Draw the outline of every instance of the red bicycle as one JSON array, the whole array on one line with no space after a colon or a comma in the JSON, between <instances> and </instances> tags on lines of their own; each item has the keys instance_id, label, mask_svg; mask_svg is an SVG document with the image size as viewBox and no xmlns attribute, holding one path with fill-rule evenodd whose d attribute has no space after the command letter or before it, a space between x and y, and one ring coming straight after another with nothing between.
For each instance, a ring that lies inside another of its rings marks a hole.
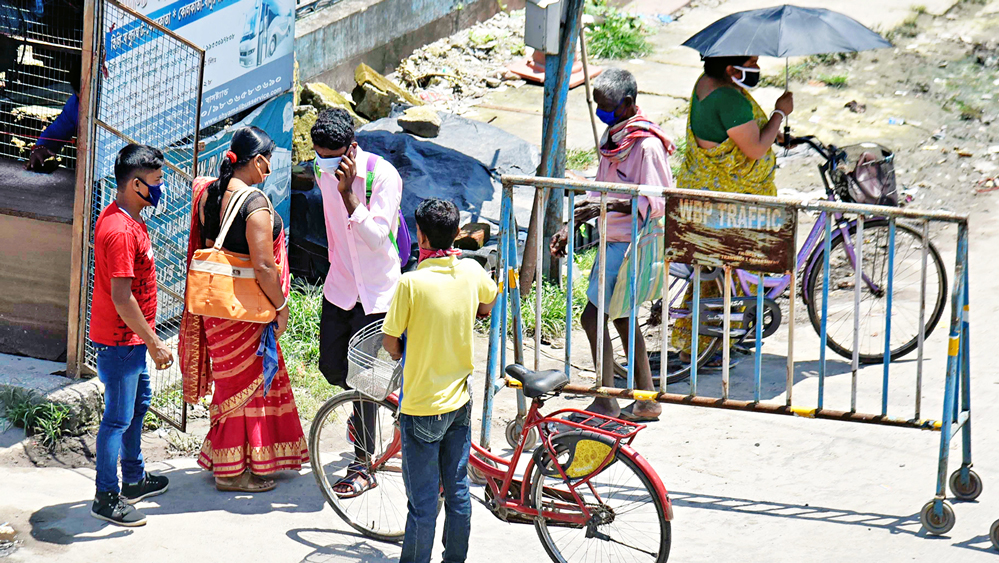
<instances>
[{"instance_id":1,"label":"red bicycle","mask_svg":"<svg viewBox=\"0 0 999 563\"><path fill-rule=\"evenodd\" d=\"M540 411L547 399L557 396L570 381L564 372L555 370L535 372L515 364L507 367L507 385L520 388L532 402L518 444L510 458L499 457L473 443L468 465L471 481L484 485L484 498L477 499L503 522L533 524L551 560L562 563L609 561L666 562L670 552L672 509L668 494L654 469L632 446L635 436L646 426L575 409L563 409L544 415ZM309 437L313 472L327 502L350 526L370 538L400 542L404 536L407 501L403 482L397 396L393 394L379 402L354 390L331 397L318 411ZM532 454L527 452L526 436L536 429L542 440ZM527 463L520 477L518 468L523 457ZM369 432L357 433L356 428L369 428Z\"/></svg>"}]
</instances>

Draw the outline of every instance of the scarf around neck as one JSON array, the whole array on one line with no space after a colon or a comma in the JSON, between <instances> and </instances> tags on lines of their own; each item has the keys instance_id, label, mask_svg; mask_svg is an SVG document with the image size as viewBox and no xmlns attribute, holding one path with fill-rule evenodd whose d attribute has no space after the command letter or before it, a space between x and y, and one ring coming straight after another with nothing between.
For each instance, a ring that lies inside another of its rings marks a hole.
<instances>
[{"instance_id":1,"label":"scarf around neck","mask_svg":"<svg viewBox=\"0 0 999 563\"><path fill-rule=\"evenodd\" d=\"M638 140L649 137L657 137L663 144L667 155L672 155L676 150L676 146L660 127L648 118L640 108L636 107L636 116L607 128L600 141L600 152L601 156L619 164L628 158L631 150Z\"/></svg>"}]
</instances>

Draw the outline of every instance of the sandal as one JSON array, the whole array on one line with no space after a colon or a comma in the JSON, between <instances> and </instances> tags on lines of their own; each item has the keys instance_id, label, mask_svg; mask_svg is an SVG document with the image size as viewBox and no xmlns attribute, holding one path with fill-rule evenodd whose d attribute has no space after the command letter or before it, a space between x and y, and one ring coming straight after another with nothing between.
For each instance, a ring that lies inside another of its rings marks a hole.
<instances>
[{"instance_id":1,"label":"sandal","mask_svg":"<svg viewBox=\"0 0 999 563\"><path fill-rule=\"evenodd\" d=\"M216 489L223 492L234 492L253 493L266 492L272 490L277 486L276 482L272 480L259 478L248 471L246 471L234 478L216 478Z\"/></svg>"},{"instance_id":2,"label":"sandal","mask_svg":"<svg viewBox=\"0 0 999 563\"><path fill-rule=\"evenodd\" d=\"M377 483L373 476L363 467L353 465L348 467L347 474L345 477L339 479L332 487L334 493L341 499L348 499L355 498L376 487ZM337 488L343 488L348 486L350 491L338 491ZM357 481L362 478L365 484L361 485Z\"/></svg>"}]
</instances>

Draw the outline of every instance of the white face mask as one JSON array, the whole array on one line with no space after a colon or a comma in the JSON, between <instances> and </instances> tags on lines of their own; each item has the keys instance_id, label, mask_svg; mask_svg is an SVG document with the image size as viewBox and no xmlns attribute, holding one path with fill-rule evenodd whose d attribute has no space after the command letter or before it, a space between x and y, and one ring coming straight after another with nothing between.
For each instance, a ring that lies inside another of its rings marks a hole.
<instances>
[{"instance_id":1,"label":"white face mask","mask_svg":"<svg viewBox=\"0 0 999 563\"><path fill-rule=\"evenodd\" d=\"M761 70L757 68L752 68L737 66L732 67L741 71L742 75L741 79L733 79L733 82L744 89L748 89L756 87L759 83Z\"/></svg>"},{"instance_id":2,"label":"white face mask","mask_svg":"<svg viewBox=\"0 0 999 563\"><path fill-rule=\"evenodd\" d=\"M343 157L322 158L317 156L314 162L317 169L330 174L335 174Z\"/></svg>"}]
</instances>

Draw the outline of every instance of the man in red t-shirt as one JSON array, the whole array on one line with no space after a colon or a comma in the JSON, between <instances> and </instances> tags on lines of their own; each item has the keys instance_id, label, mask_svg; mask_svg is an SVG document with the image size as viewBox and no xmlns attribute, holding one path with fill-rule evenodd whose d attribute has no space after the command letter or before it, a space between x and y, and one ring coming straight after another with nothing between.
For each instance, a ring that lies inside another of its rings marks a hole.
<instances>
[{"instance_id":1,"label":"man in red t-shirt","mask_svg":"<svg viewBox=\"0 0 999 563\"><path fill-rule=\"evenodd\" d=\"M97 374L105 386L105 407L97 437L97 457L96 496L92 508L92 516L123 526L139 526L145 524L145 516L131 505L143 499L166 492L168 478L145 473L141 451L141 436L144 417L150 404L151 389L146 357L148 352L158 369L167 369L173 362L173 354L155 332L157 293L154 259L150 238L140 212L147 206L156 206L163 190L163 154L153 147L131 144L120 150L115 163L116 200L104 209L96 222L94 234L95 267L89 336L97 352ZM123 485L120 489L117 472L120 453Z\"/></svg>"}]
</instances>

